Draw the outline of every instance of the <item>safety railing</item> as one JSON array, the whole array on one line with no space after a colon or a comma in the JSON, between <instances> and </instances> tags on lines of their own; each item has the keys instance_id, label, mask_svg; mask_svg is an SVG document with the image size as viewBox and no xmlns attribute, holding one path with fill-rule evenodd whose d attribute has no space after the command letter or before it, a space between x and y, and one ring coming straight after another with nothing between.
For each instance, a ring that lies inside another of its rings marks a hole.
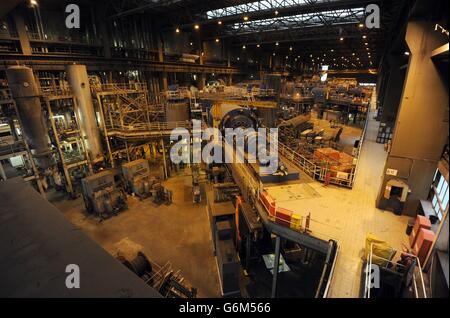
<instances>
[{"instance_id":1,"label":"safety railing","mask_svg":"<svg viewBox=\"0 0 450 318\"><path fill-rule=\"evenodd\" d=\"M107 124L106 128L109 136L117 136L130 137L143 136L166 135L171 134L173 130L178 128L182 128L190 130L193 128L192 123L188 121L181 121L179 122L161 122L139 123L131 125L123 125L115 127ZM202 122L202 129L206 128L206 124Z\"/></svg>"},{"instance_id":2,"label":"safety railing","mask_svg":"<svg viewBox=\"0 0 450 318\"><path fill-rule=\"evenodd\" d=\"M315 180L349 188L353 187L355 176L355 165L346 164L347 168L344 171L333 169L331 164L323 162L317 162L307 158L301 154L295 151L280 142L278 146L280 155L282 155L309 176Z\"/></svg>"},{"instance_id":3,"label":"safety railing","mask_svg":"<svg viewBox=\"0 0 450 318\"><path fill-rule=\"evenodd\" d=\"M0 104L9 103L13 101L13 100L10 89L1 89L0 92Z\"/></svg>"},{"instance_id":4,"label":"safety railing","mask_svg":"<svg viewBox=\"0 0 450 318\"><path fill-rule=\"evenodd\" d=\"M23 141L21 141L21 140L11 144L7 143L3 143L0 139L0 156L12 155L12 156L18 153L20 153L26 151L26 148Z\"/></svg>"},{"instance_id":5,"label":"safety railing","mask_svg":"<svg viewBox=\"0 0 450 318\"><path fill-rule=\"evenodd\" d=\"M375 255L374 248L377 244L375 243L371 243L369 252L366 256L366 263L364 280L365 280L363 298L369 298L373 297L373 290L381 288L383 283L382 280L383 275L379 272L383 269L387 270L394 276L398 276L398 280L404 285L402 289L411 287L413 296L416 298L428 298L421 266L419 258L412 254L405 252L398 253L398 251L392 248L392 257L388 259L379 255ZM398 254L402 255L395 261L393 256Z\"/></svg>"},{"instance_id":6,"label":"safety railing","mask_svg":"<svg viewBox=\"0 0 450 318\"><path fill-rule=\"evenodd\" d=\"M129 92L130 91L147 91L147 85L146 83L142 83L138 82L140 83L125 83L103 84L91 84L91 89L97 92L125 91Z\"/></svg>"},{"instance_id":7,"label":"safety railing","mask_svg":"<svg viewBox=\"0 0 450 318\"><path fill-rule=\"evenodd\" d=\"M177 90L172 91L170 90L162 92L161 93L161 98L168 100L181 99L190 99L192 95L189 89L187 88L180 88Z\"/></svg>"},{"instance_id":8,"label":"safety railing","mask_svg":"<svg viewBox=\"0 0 450 318\"><path fill-rule=\"evenodd\" d=\"M68 86L64 86L58 85L59 86L52 85L48 85L50 86L40 86L41 92L44 96L59 96L70 95L73 93L72 92Z\"/></svg>"}]
</instances>

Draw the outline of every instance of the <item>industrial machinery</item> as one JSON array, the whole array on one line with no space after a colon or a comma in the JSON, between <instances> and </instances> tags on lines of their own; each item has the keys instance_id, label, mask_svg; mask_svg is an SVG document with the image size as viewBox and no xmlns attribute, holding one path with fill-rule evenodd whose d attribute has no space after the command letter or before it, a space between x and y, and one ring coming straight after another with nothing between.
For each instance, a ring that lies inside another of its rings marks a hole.
<instances>
[{"instance_id":1,"label":"industrial machinery","mask_svg":"<svg viewBox=\"0 0 450 318\"><path fill-rule=\"evenodd\" d=\"M122 165L122 170L125 180L128 193L133 193L141 199L148 198L151 194L151 190L154 183L156 183L156 179L150 176L150 170L148 161L145 159L140 159Z\"/></svg>"},{"instance_id":2,"label":"industrial machinery","mask_svg":"<svg viewBox=\"0 0 450 318\"><path fill-rule=\"evenodd\" d=\"M110 217L127 208L127 201L125 192L115 184L115 176L113 170L106 170L82 179L82 192L86 208L88 212L97 216L102 219Z\"/></svg>"},{"instance_id":3,"label":"industrial machinery","mask_svg":"<svg viewBox=\"0 0 450 318\"><path fill-rule=\"evenodd\" d=\"M17 111L21 127L32 154L36 161L38 168L44 171L48 169L54 165L53 154L47 128L42 115L42 109L40 99L40 92L35 80L32 69L24 66L12 66L7 69L7 76L12 95L16 103Z\"/></svg>"},{"instance_id":4,"label":"industrial machinery","mask_svg":"<svg viewBox=\"0 0 450 318\"><path fill-rule=\"evenodd\" d=\"M338 254L338 243L333 240L326 241L313 236L309 226L310 216L304 217L296 211L290 211L276 205L276 201L271 204L265 204L261 198L265 192L265 184L285 182L299 177L295 170L289 171L287 165L278 160L278 171L267 171L267 163L259 161L252 163L245 161L241 163L227 161L225 167L240 191L240 195L227 202L216 202L213 190L207 191L208 209L215 252L223 294L245 293L252 297L275 297L279 294L285 297L323 297L327 296ZM253 120L252 112L247 109L236 107L227 111L213 112L214 126L222 130L226 128L258 128L258 122ZM249 276L249 283L244 285L238 284L241 264ZM250 134L245 137L247 146L255 136ZM222 145L227 149L235 147L225 140ZM277 288L278 276L283 283L283 289ZM237 155L237 148L232 154ZM262 146L258 139L258 147ZM247 156L248 149L244 147Z\"/></svg>"},{"instance_id":5,"label":"industrial machinery","mask_svg":"<svg viewBox=\"0 0 450 318\"><path fill-rule=\"evenodd\" d=\"M161 183L156 183L152 186L151 190L151 194L153 202L156 205L164 204L169 205L172 203L172 191L167 189L163 187Z\"/></svg>"},{"instance_id":6,"label":"industrial machinery","mask_svg":"<svg viewBox=\"0 0 450 318\"><path fill-rule=\"evenodd\" d=\"M95 163L103 160L102 143L101 144L99 129L97 125L96 116L92 100L91 92L87 70L85 65L77 65L67 65L66 70L68 81L77 101L75 109L76 116L77 116L83 138L87 141L86 144L89 155L92 162Z\"/></svg>"},{"instance_id":7,"label":"industrial machinery","mask_svg":"<svg viewBox=\"0 0 450 318\"><path fill-rule=\"evenodd\" d=\"M134 259L128 259L124 256L120 255L117 257L119 261L149 285L156 289L162 295L167 298L196 298L197 294L197 289L188 285L183 277L181 276L179 271L175 272L172 269L170 263L166 263L163 267L151 262L143 252L138 252Z\"/></svg>"}]
</instances>

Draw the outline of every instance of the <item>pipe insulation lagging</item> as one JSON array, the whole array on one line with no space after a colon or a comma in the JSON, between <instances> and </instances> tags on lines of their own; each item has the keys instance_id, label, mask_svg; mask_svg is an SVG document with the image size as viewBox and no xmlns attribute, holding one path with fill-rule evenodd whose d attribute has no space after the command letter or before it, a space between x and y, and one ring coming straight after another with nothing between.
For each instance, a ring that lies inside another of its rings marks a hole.
<instances>
[{"instance_id":1,"label":"pipe insulation lagging","mask_svg":"<svg viewBox=\"0 0 450 318\"><path fill-rule=\"evenodd\" d=\"M42 114L42 108L40 98L40 91L36 82L32 69L24 66L13 66L8 68L6 72L9 86L13 98L14 98L21 127L24 136L36 161L38 167L43 170L50 168L53 164L51 144L48 134L48 130Z\"/></svg>"},{"instance_id":2,"label":"pipe insulation lagging","mask_svg":"<svg viewBox=\"0 0 450 318\"><path fill-rule=\"evenodd\" d=\"M97 125L97 121L93 103L87 70L85 65L75 65L66 65L67 80L76 99L76 103L75 112L87 150L91 158L94 162L102 159L103 155L102 146L99 129Z\"/></svg>"}]
</instances>

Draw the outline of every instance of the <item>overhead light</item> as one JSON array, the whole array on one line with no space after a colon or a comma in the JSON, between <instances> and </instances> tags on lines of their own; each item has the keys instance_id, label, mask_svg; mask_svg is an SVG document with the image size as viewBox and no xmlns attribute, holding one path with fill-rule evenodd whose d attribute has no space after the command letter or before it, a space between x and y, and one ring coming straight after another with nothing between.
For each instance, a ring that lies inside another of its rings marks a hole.
<instances>
[{"instance_id":1,"label":"overhead light","mask_svg":"<svg viewBox=\"0 0 450 318\"><path fill-rule=\"evenodd\" d=\"M249 17L248 16L244 16L243 19L244 21L248 21L249 19Z\"/></svg>"},{"instance_id":2,"label":"overhead light","mask_svg":"<svg viewBox=\"0 0 450 318\"><path fill-rule=\"evenodd\" d=\"M243 44L242 49L244 49L245 51L246 47L245 44L244 46Z\"/></svg>"},{"instance_id":3,"label":"overhead light","mask_svg":"<svg viewBox=\"0 0 450 318\"><path fill-rule=\"evenodd\" d=\"M273 13L276 15L280 14L279 13L277 10Z\"/></svg>"},{"instance_id":4,"label":"overhead light","mask_svg":"<svg viewBox=\"0 0 450 318\"><path fill-rule=\"evenodd\" d=\"M368 42L363 43L367 46L368 46Z\"/></svg>"},{"instance_id":5,"label":"overhead light","mask_svg":"<svg viewBox=\"0 0 450 318\"><path fill-rule=\"evenodd\" d=\"M331 49L331 52L334 52L334 49Z\"/></svg>"},{"instance_id":6,"label":"overhead light","mask_svg":"<svg viewBox=\"0 0 450 318\"><path fill-rule=\"evenodd\" d=\"M352 56L355 56L355 53L352 53Z\"/></svg>"},{"instance_id":7,"label":"overhead light","mask_svg":"<svg viewBox=\"0 0 450 318\"><path fill-rule=\"evenodd\" d=\"M276 56L276 53L273 53L273 56Z\"/></svg>"},{"instance_id":8,"label":"overhead light","mask_svg":"<svg viewBox=\"0 0 450 318\"><path fill-rule=\"evenodd\" d=\"M276 46L279 46L279 42L276 42Z\"/></svg>"},{"instance_id":9,"label":"overhead light","mask_svg":"<svg viewBox=\"0 0 450 318\"><path fill-rule=\"evenodd\" d=\"M180 29L178 28L177 27L175 31L177 32L175 33L180 33Z\"/></svg>"},{"instance_id":10,"label":"overhead light","mask_svg":"<svg viewBox=\"0 0 450 318\"><path fill-rule=\"evenodd\" d=\"M257 44L257 48L260 48L260 44Z\"/></svg>"},{"instance_id":11,"label":"overhead light","mask_svg":"<svg viewBox=\"0 0 450 318\"><path fill-rule=\"evenodd\" d=\"M291 51L293 50L292 46L288 49Z\"/></svg>"},{"instance_id":12,"label":"overhead light","mask_svg":"<svg viewBox=\"0 0 450 318\"><path fill-rule=\"evenodd\" d=\"M359 28L363 28L364 26L363 22L362 24L361 22L358 26Z\"/></svg>"},{"instance_id":13,"label":"overhead light","mask_svg":"<svg viewBox=\"0 0 450 318\"><path fill-rule=\"evenodd\" d=\"M286 59L290 58L288 57L290 56L286 56Z\"/></svg>"},{"instance_id":14,"label":"overhead light","mask_svg":"<svg viewBox=\"0 0 450 318\"><path fill-rule=\"evenodd\" d=\"M220 41L219 38L216 38L215 41L217 43L221 42Z\"/></svg>"},{"instance_id":15,"label":"overhead light","mask_svg":"<svg viewBox=\"0 0 450 318\"><path fill-rule=\"evenodd\" d=\"M222 25L222 21L220 19L218 22L218 25Z\"/></svg>"},{"instance_id":16,"label":"overhead light","mask_svg":"<svg viewBox=\"0 0 450 318\"><path fill-rule=\"evenodd\" d=\"M406 51L405 50L404 55L409 56L410 54L410 52Z\"/></svg>"},{"instance_id":17,"label":"overhead light","mask_svg":"<svg viewBox=\"0 0 450 318\"><path fill-rule=\"evenodd\" d=\"M190 46L193 46L193 42L190 42Z\"/></svg>"},{"instance_id":18,"label":"overhead light","mask_svg":"<svg viewBox=\"0 0 450 318\"><path fill-rule=\"evenodd\" d=\"M30 0L30 5L33 6L37 6L38 4L36 0Z\"/></svg>"},{"instance_id":19,"label":"overhead light","mask_svg":"<svg viewBox=\"0 0 450 318\"><path fill-rule=\"evenodd\" d=\"M340 41L343 41L345 39L342 37L341 36Z\"/></svg>"},{"instance_id":20,"label":"overhead light","mask_svg":"<svg viewBox=\"0 0 450 318\"><path fill-rule=\"evenodd\" d=\"M362 38L365 39L368 37L365 35L363 35Z\"/></svg>"},{"instance_id":21,"label":"overhead light","mask_svg":"<svg viewBox=\"0 0 450 318\"><path fill-rule=\"evenodd\" d=\"M196 30L200 29L200 26L197 24L196 23L194 27Z\"/></svg>"},{"instance_id":22,"label":"overhead light","mask_svg":"<svg viewBox=\"0 0 450 318\"><path fill-rule=\"evenodd\" d=\"M237 58L238 62L240 59L238 56Z\"/></svg>"}]
</instances>

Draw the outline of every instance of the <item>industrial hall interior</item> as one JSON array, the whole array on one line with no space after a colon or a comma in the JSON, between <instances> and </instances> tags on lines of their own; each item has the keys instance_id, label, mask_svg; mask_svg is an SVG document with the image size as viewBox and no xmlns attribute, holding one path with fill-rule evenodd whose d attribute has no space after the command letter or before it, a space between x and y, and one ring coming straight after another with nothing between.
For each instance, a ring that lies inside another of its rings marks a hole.
<instances>
[{"instance_id":1,"label":"industrial hall interior","mask_svg":"<svg viewBox=\"0 0 450 318\"><path fill-rule=\"evenodd\" d=\"M9 0L0 2L0 298L213 298L217 299L324 298L449 298L449 102L448 64L449 54L449 1L439 0Z\"/></svg>"}]
</instances>

